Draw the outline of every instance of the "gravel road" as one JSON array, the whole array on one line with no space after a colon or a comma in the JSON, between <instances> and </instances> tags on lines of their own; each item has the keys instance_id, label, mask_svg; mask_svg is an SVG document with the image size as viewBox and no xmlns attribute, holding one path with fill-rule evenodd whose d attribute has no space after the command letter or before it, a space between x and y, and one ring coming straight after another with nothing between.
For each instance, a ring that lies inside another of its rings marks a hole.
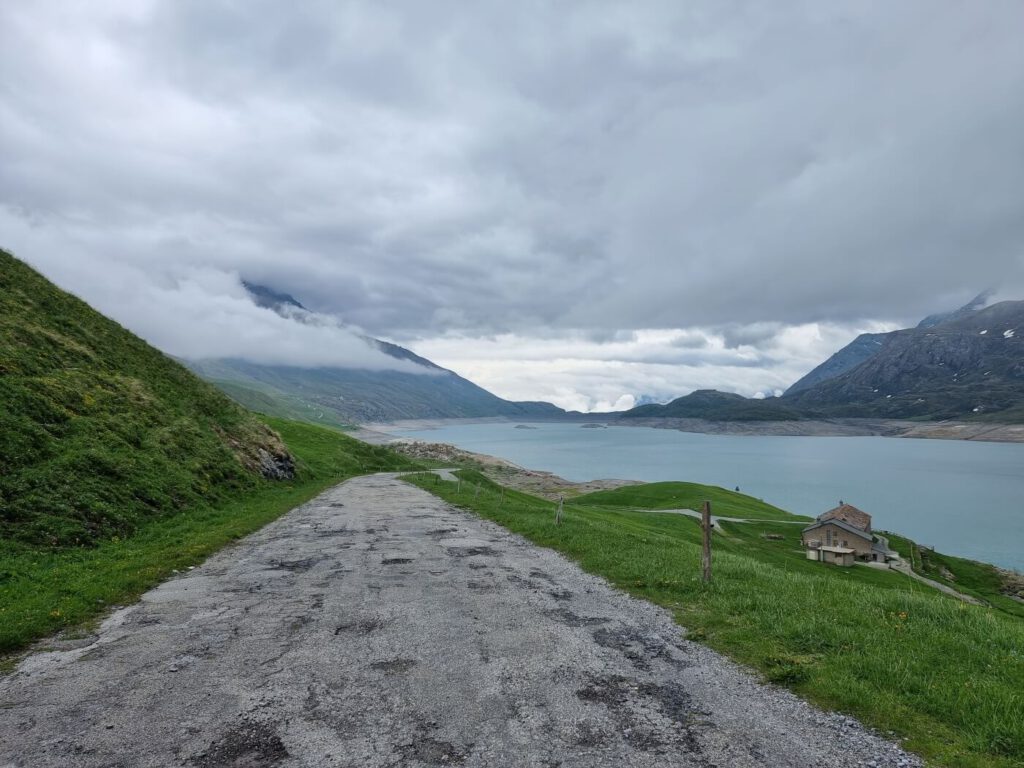
<instances>
[{"instance_id":1,"label":"gravel road","mask_svg":"<svg viewBox=\"0 0 1024 768\"><path fill-rule=\"evenodd\" d=\"M369 767L386 766L918 766L919 761L844 717L815 710L788 693L764 685L713 652L685 640L666 612L620 593L561 558L388 475L351 479L207 561L204 565L160 586L106 620L96 635L29 658L0 682L0 766L212 767L319 766Z\"/></svg>"}]
</instances>

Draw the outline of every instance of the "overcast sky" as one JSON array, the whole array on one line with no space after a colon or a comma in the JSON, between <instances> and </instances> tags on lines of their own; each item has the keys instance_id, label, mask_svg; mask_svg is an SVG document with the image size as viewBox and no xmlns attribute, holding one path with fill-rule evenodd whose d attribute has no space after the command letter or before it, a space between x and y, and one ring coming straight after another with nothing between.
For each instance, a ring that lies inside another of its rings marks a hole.
<instances>
[{"instance_id":1,"label":"overcast sky","mask_svg":"<svg viewBox=\"0 0 1024 768\"><path fill-rule=\"evenodd\" d=\"M665 399L704 386L750 394L782 389L862 330L889 329L963 303L989 285L1024 298L1024 4L1018 0L857 2L356 2L38 1L0 4L0 244L161 348L189 357L241 356L261 362L378 367L399 365L363 345L351 330L394 340L502 394L583 409L626 407L642 395ZM254 306L240 284L245 279L291 293L319 315L300 323Z\"/></svg>"}]
</instances>

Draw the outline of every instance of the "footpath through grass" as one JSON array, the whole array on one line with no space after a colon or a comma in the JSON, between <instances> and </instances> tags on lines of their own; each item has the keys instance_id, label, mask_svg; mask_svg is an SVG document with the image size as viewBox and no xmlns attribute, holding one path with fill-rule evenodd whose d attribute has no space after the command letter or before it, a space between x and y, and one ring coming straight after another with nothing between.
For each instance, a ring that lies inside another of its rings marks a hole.
<instances>
[{"instance_id":1,"label":"footpath through grass","mask_svg":"<svg viewBox=\"0 0 1024 768\"><path fill-rule=\"evenodd\" d=\"M796 515L739 492L727 490L719 487L687 482L658 482L623 487L611 490L594 492L573 499L571 503L579 505L629 508L650 510L685 509L700 511L704 500L712 501L712 514L719 517L759 520L811 521L807 517Z\"/></svg>"},{"instance_id":2,"label":"footpath through grass","mask_svg":"<svg viewBox=\"0 0 1024 768\"><path fill-rule=\"evenodd\" d=\"M414 475L410 481L540 544L558 550L620 588L672 610L688 636L759 670L768 680L788 686L814 703L852 714L873 727L904 737L907 748L945 766L1019 766L1024 764L1024 622L1001 611L972 606L943 595L900 574L860 566L844 569L806 561L799 546L799 526L778 522L724 525L725 534L715 534L714 583L705 587L698 578L700 565L699 526L691 517L598 504L609 497L600 492L567 502L562 525L555 526L553 503L497 486L479 473L463 470L462 490L431 475ZM641 499L643 485L632 496Z\"/></svg>"},{"instance_id":3,"label":"footpath through grass","mask_svg":"<svg viewBox=\"0 0 1024 768\"><path fill-rule=\"evenodd\" d=\"M423 466L384 448L370 446L326 427L268 418L267 422L280 434L297 461L298 477L290 482L265 481L226 502L208 506L194 506L177 514L145 522L128 538L111 537L92 547L53 549L0 540L0 655L15 653L34 641L61 630L78 627L107 612L111 606L126 604L176 572L197 564L221 547L250 533L344 479L369 472L414 469Z\"/></svg>"}]
</instances>

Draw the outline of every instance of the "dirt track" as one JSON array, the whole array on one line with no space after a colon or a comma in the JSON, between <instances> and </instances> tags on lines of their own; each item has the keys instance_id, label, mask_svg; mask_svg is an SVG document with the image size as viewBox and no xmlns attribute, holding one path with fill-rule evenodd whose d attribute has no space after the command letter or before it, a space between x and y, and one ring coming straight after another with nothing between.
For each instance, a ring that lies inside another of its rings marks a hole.
<instances>
[{"instance_id":1,"label":"dirt track","mask_svg":"<svg viewBox=\"0 0 1024 768\"><path fill-rule=\"evenodd\" d=\"M386 475L346 482L210 560L206 564L147 593L139 604L116 613L76 648L31 656L0 682L0 766L347 766L775 766L918 765L918 761L843 717L816 711L786 692L762 685L709 650L683 640L679 629L663 611L617 592L564 559Z\"/></svg>"}]
</instances>

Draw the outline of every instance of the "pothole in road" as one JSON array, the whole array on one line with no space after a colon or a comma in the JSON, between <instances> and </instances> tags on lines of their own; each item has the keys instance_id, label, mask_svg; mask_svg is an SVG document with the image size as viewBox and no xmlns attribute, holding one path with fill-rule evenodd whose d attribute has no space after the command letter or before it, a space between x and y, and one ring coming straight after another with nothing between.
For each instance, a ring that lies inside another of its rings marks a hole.
<instances>
[{"instance_id":1,"label":"pothole in road","mask_svg":"<svg viewBox=\"0 0 1024 768\"><path fill-rule=\"evenodd\" d=\"M545 615L561 623L571 627L595 626L609 622L611 619L603 617L582 617L565 608L544 610Z\"/></svg>"},{"instance_id":2,"label":"pothole in road","mask_svg":"<svg viewBox=\"0 0 1024 768\"><path fill-rule=\"evenodd\" d=\"M426 532L427 536L438 538L458 532L458 528L450 527L452 528L438 528Z\"/></svg>"},{"instance_id":3,"label":"pothole in road","mask_svg":"<svg viewBox=\"0 0 1024 768\"><path fill-rule=\"evenodd\" d=\"M229 731L219 739L211 744L207 751L192 760L192 764L200 768L269 768L278 764L290 756L274 729L265 724L254 722L246 722Z\"/></svg>"},{"instance_id":4,"label":"pothole in road","mask_svg":"<svg viewBox=\"0 0 1024 768\"><path fill-rule=\"evenodd\" d=\"M359 634L367 634L380 629L385 626L385 622L378 618L367 618L344 623L336 627L334 631L335 636L348 632L353 632Z\"/></svg>"},{"instance_id":5,"label":"pothole in road","mask_svg":"<svg viewBox=\"0 0 1024 768\"><path fill-rule=\"evenodd\" d=\"M475 546L457 547L446 547L450 556L457 558L463 558L477 556L495 556L498 554L493 548L485 546Z\"/></svg>"},{"instance_id":6,"label":"pothole in road","mask_svg":"<svg viewBox=\"0 0 1024 768\"><path fill-rule=\"evenodd\" d=\"M673 683L658 684L650 682L643 683L618 675L592 678L591 683L576 692L576 696L582 701L604 705L616 719L627 743L640 751L656 751L670 743L684 746L690 752L699 753L701 748L690 728L689 718L693 714L691 697L680 685Z\"/></svg>"},{"instance_id":7,"label":"pothole in road","mask_svg":"<svg viewBox=\"0 0 1024 768\"><path fill-rule=\"evenodd\" d=\"M401 748L402 759L406 761L415 760L431 765L439 765L446 766L463 764L469 755L471 748L428 737L417 737L411 744Z\"/></svg>"},{"instance_id":8,"label":"pothole in road","mask_svg":"<svg viewBox=\"0 0 1024 768\"><path fill-rule=\"evenodd\" d=\"M309 570L324 558L320 557L310 557L303 559L286 561L282 560L277 560L270 562L273 569L285 570L291 572L304 572Z\"/></svg>"},{"instance_id":9,"label":"pothole in road","mask_svg":"<svg viewBox=\"0 0 1024 768\"><path fill-rule=\"evenodd\" d=\"M419 663L412 659L392 659L389 660L371 663L370 667L376 670L381 671L388 676L398 675L407 672Z\"/></svg>"},{"instance_id":10,"label":"pothole in road","mask_svg":"<svg viewBox=\"0 0 1024 768\"><path fill-rule=\"evenodd\" d=\"M677 667L685 666L684 663L672 657L669 652L667 643L657 635L649 634L644 634L634 629L626 628L614 629L602 628L594 631L593 636L596 642L603 647L619 651L639 670L646 671L650 670L650 660L658 659Z\"/></svg>"}]
</instances>

